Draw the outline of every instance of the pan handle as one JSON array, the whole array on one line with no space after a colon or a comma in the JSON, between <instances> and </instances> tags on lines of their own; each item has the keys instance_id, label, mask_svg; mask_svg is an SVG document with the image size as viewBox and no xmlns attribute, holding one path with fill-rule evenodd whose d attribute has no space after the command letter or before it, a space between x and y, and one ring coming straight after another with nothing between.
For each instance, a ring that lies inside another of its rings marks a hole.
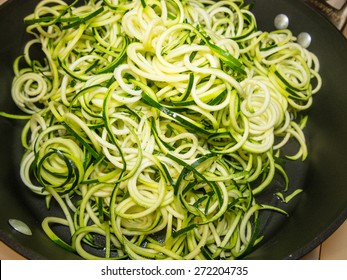
<instances>
[{"instance_id":1,"label":"pan handle","mask_svg":"<svg viewBox=\"0 0 347 280\"><path fill-rule=\"evenodd\" d=\"M336 8L331 5L325 0L304 0L307 4L315 9L325 16L328 19L341 31L343 30L346 25L347 21L347 1L345 1L341 8Z\"/></svg>"}]
</instances>

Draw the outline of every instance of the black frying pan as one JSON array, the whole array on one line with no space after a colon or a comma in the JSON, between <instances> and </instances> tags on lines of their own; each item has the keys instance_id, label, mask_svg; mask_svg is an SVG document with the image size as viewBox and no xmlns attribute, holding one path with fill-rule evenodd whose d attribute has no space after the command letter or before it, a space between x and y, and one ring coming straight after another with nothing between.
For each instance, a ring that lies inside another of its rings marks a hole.
<instances>
[{"instance_id":1,"label":"black frying pan","mask_svg":"<svg viewBox=\"0 0 347 280\"><path fill-rule=\"evenodd\" d=\"M312 42L310 49L320 58L323 86L320 92L315 98L311 109L307 133L310 154L306 163L293 166L289 171L292 182L304 187L304 192L295 202L289 218L280 217L274 214L263 217L263 225L271 224L265 231L267 237L262 244L245 258L250 259L298 259L321 243L347 219L347 148L345 144L347 136L347 41L334 26L300 0L254 0L255 4L253 11L256 15L259 28L263 30L274 30L273 19L279 13L285 13L290 19L290 28L295 35L305 31L311 34ZM67 252L50 241L43 232L40 223L46 212L44 203L29 191L21 182L19 175L19 162L23 151L20 142L21 121L11 121L0 118L0 239L26 257L33 259L79 259L76 255ZM12 63L16 56L22 53L22 47L27 39L23 18L32 11L38 0L9 0L0 10L0 111L17 112L11 99ZM33 232L32 236L27 236L13 230L8 223L9 218L19 219L27 223Z\"/></svg>"}]
</instances>

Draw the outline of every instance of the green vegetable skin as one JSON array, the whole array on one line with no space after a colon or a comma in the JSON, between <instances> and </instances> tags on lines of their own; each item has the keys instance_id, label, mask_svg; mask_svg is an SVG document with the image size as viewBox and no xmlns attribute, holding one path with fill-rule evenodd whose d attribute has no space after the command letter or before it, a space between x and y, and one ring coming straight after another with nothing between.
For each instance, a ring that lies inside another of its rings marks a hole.
<instances>
[{"instance_id":1,"label":"green vegetable skin","mask_svg":"<svg viewBox=\"0 0 347 280\"><path fill-rule=\"evenodd\" d=\"M19 116L1 113L5 117L29 119L23 130L22 142L26 150L22 160L20 173L23 181L33 192L45 197L48 208L52 200L56 200L64 213L64 218L46 217L42 224L44 230L55 243L87 259L122 259L235 259L244 257L262 238L258 233L259 210L286 212L276 207L257 203L257 195L270 185L276 173L283 175L286 183L280 196L287 203L299 190L285 198L289 182L286 174L278 159L285 156L290 160L304 160L308 154L302 130L307 120L303 113L311 106L313 95L320 89L319 62L315 55L300 46L289 30L259 31L249 6L240 1L157 0L149 1L95 0L78 6L76 2L70 5L58 0L44 0L39 2L34 12L25 18L27 30L34 38L27 43L23 54L14 62L13 100L28 116ZM52 228L56 224L67 227L71 235L71 240L62 240ZM298 142L297 154L285 155L282 149L291 138ZM30 56L32 47L42 49L44 59L38 61ZM94 255L89 246L99 248L100 254Z\"/></svg>"}]
</instances>

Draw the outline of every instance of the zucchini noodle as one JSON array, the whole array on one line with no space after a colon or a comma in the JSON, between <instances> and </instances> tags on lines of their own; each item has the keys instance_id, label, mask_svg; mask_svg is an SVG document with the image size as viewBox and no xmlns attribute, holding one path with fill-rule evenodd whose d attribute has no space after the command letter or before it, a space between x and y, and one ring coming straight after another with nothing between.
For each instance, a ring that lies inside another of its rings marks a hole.
<instances>
[{"instance_id":1,"label":"zucchini noodle","mask_svg":"<svg viewBox=\"0 0 347 280\"><path fill-rule=\"evenodd\" d=\"M46 217L42 223L43 230L54 242L86 259L237 259L243 257L264 238L259 233L259 211L266 210L288 214L278 207L261 204L257 201L257 195L270 186L276 173L285 177L286 185L280 193L283 201L289 201L299 190L286 199L283 194L288 186L288 178L278 159L304 160L308 154L303 130L307 120L305 112L312 104L314 94L320 90L319 61L315 55L300 45L290 30L258 31L255 17L243 0L204 1L192 0L103 0L75 1L70 5L61 0L43 0L38 3L33 13L24 18L28 31L34 38L26 44L23 54L14 63L13 100L30 118L23 129L22 142L26 150L21 163L20 175L25 185L38 195L45 197L48 207L56 202L62 210L62 217ZM69 231L71 238L65 241L54 230L58 226ZM296 142L297 151L286 155L284 147L291 142ZM33 54L41 49L41 60Z\"/></svg>"}]
</instances>

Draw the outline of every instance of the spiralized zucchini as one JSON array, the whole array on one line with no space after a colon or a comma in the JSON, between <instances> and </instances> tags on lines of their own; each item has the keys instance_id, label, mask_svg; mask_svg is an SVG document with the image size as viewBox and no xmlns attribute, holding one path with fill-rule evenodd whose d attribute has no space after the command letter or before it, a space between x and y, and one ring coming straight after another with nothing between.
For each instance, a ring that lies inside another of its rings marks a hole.
<instances>
[{"instance_id":1,"label":"spiralized zucchini","mask_svg":"<svg viewBox=\"0 0 347 280\"><path fill-rule=\"evenodd\" d=\"M278 158L285 157L291 160L304 160L308 154L303 131L307 119L304 115L321 85L318 59L314 54L299 45L290 30L259 31L249 5L240 0L204 1L196 0L103 0L76 1L70 5L60 0L43 0L38 3L33 13L25 18L27 30L34 38L26 44L23 54L14 62L13 100L30 118L23 130L22 143L26 150L22 160L20 173L23 181L33 192L46 198L47 206L56 201L62 209L63 217L46 217L42 223L43 229L54 242L86 259L235 259L244 257L262 238L258 233L259 211L266 210L286 212L277 207L257 203L257 195L270 185L276 173L282 174L287 182L283 192L288 188L288 178ZM54 230L56 226L67 228L72 239L64 241ZM284 154L283 148L290 141L296 141L298 149L294 154ZM37 59L37 49L41 49L42 57Z\"/></svg>"}]
</instances>

